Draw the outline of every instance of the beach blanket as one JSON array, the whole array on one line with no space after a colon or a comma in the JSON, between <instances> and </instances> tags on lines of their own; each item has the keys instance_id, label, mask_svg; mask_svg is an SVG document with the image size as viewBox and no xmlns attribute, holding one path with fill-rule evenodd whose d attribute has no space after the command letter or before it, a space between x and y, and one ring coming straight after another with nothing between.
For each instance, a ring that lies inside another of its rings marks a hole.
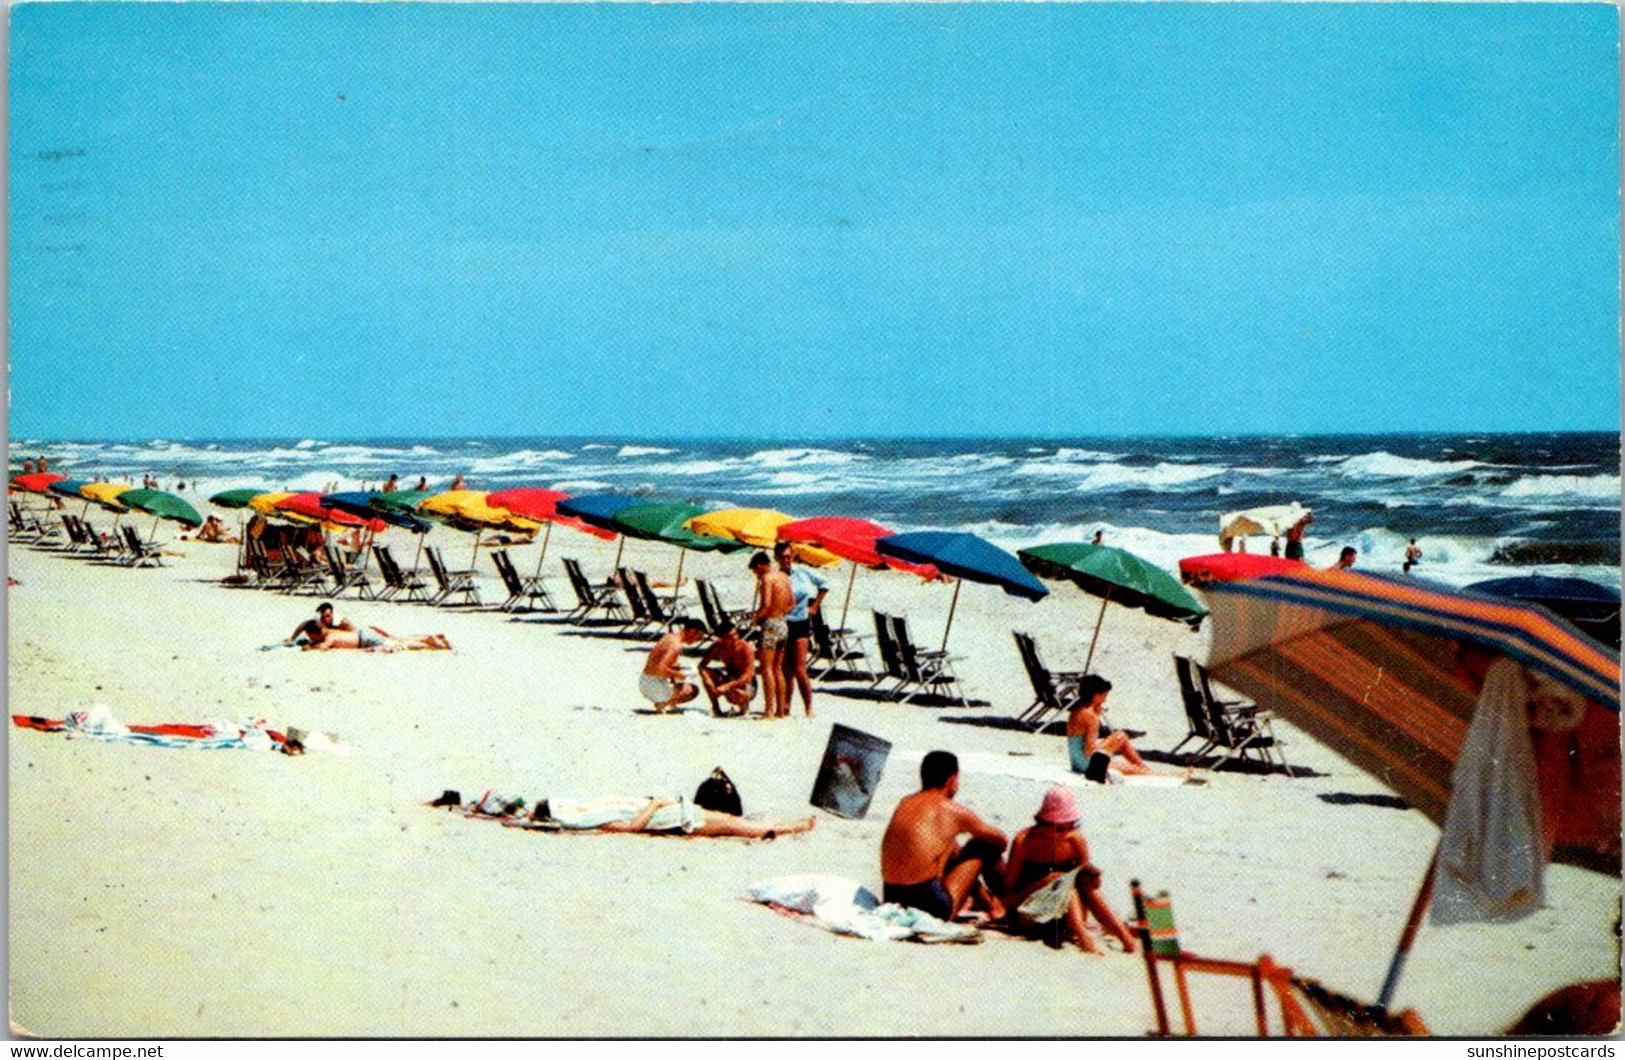
<instances>
[{"instance_id":1,"label":"beach blanket","mask_svg":"<svg viewBox=\"0 0 1625 1060\"><path fill-rule=\"evenodd\" d=\"M201 724L171 723L152 725L127 725L119 721L105 704L98 704L87 710L73 712L60 719L23 715L12 715L14 727L64 734L70 737L107 742L125 742L172 748L268 750L279 750L288 744L289 735L269 728L263 719L240 723L214 719ZM348 750L329 734L289 730L304 749L348 754Z\"/></svg>"},{"instance_id":2,"label":"beach blanket","mask_svg":"<svg viewBox=\"0 0 1625 1060\"><path fill-rule=\"evenodd\" d=\"M1072 772L1066 763L1058 758L1010 755L993 752L969 752L959 755L961 773L967 775L1001 776L1095 792L1118 787L1135 788L1178 788L1205 784L1205 780L1194 778L1191 782L1178 775L1130 775L1110 774L1110 783L1103 785L1088 780L1081 774ZM923 753L893 753L899 761L910 762L923 758Z\"/></svg>"},{"instance_id":3,"label":"beach blanket","mask_svg":"<svg viewBox=\"0 0 1625 1060\"><path fill-rule=\"evenodd\" d=\"M765 879L749 886L745 897L834 933L877 941L959 942L974 943L982 940L976 926L945 922L918 910L880 901L878 897L854 880L833 875L798 874Z\"/></svg>"}]
</instances>

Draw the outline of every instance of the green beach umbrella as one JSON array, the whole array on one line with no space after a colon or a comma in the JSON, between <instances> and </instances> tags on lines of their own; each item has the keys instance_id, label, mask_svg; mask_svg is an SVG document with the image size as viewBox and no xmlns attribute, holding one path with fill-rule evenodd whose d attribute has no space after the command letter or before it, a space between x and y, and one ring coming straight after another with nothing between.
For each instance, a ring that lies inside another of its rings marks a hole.
<instances>
[{"instance_id":1,"label":"green beach umbrella","mask_svg":"<svg viewBox=\"0 0 1625 1060\"><path fill-rule=\"evenodd\" d=\"M680 585L684 560L688 550L732 552L748 547L739 542L694 532L683 525L687 521L705 513L706 509L693 504L676 502L631 505L614 513L611 523L627 536L675 545L680 548L676 579Z\"/></svg>"},{"instance_id":2,"label":"green beach umbrella","mask_svg":"<svg viewBox=\"0 0 1625 1060\"><path fill-rule=\"evenodd\" d=\"M201 526L204 520L190 503L174 494L165 491L146 489L135 489L120 494L118 500L123 505L155 516L152 533L148 540L155 540L158 521L166 519L194 528Z\"/></svg>"},{"instance_id":3,"label":"green beach umbrella","mask_svg":"<svg viewBox=\"0 0 1625 1060\"><path fill-rule=\"evenodd\" d=\"M215 494L209 498L209 503L227 509L241 509L247 507L250 501L255 497L271 491L266 489L258 488L238 488Z\"/></svg>"},{"instance_id":4,"label":"green beach umbrella","mask_svg":"<svg viewBox=\"0 0 1625 1060\"><path fill-rule=\"evenodd\" d=\"M1087 593L1102 597L1102 602L1084 668L1087 673L1093 656L1107 605L1114 602L1166 619L1197 624L1208 612L1173 575L1135 554L1115 547L1080 543L1061 543L1036 546L1018 551L1018 556L1027 569L1040 577L1071 582Z\"/></svg>"},{"instance_id":5,"label":"green beach umbrella","mask_svg":"<svg viewBox=\"0 0 1625 1060\"><path fill-rule=\"evenodd\" d=\"M418 506L422 501L436 495L437 491L421 490L397 490L386 492L381 492L371 497L370 504L382 511L410 516L444 524L444 520L428 512L420 512ZM417 546L411 573L416 573L419 567L426 531L417 534Z\"/></svg>"}]
</instances>

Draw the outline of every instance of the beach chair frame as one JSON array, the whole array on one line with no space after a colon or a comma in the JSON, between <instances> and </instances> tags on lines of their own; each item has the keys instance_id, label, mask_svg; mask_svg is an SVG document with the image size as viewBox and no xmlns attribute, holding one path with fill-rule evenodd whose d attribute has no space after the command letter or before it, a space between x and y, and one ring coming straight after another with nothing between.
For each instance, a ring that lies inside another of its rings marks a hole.
<instances>
[{"instance_id":1,"label":"beach chair frame","mask_svg":"<svg viewBox=\"0 0 1625 1060\"><path fill-rule=\"evenodd\" d=\"M629 616L626 608L622 605L619 587L612 582L596 586L586 576L578 560L564 556L561 561L572 589L578 600L577 606L566 614L567 620L577 623L584 623L595 611L602 610L608 620L626 622Z\"/></svg>"},{"instance_id":2,"label":"beach chair frame","mask_svg":"<svg viewBox=\"0 0 1625 1060\"><path fill-rule=\"evenodd\" d=\"M373 550L386 585L385 590L376 598L399 602L429 602L430 596L428 584L417 571L403 572L388 546L375 544ZM403 592L406 596L403 601L396 600Z\"/></svg>"},{"instance_id":3,"label":"beach chair frame","mask_svg":"<svg viewBox=\"0 0 1625 1060\"><path fill-rule=\"evenodd\" d=\"M891 616L892 635L908 684L914 688L899 701L906 704L927 690L940 690L939 694L957 699L961 706L968 706L968 699L951 664L956 661L962 661L963 657L949 655L943 651L919 649L913 642L908 630L906 618L902 616Z\"/></svg>"},{"instance_id":4,"label":"beach chair frame","mask_svg":"<svg viewBox=\"0 0 1625 1060\"><path fill-rule=\"evenodd\" d=\"M660 631L665 631L686 616L686 611L678 601L675 591L671 598L663 598L654 592L646 573L642 571L633 571L633 587L642 604L649 621Z\"/></svg>"},{"instance_id":5,"label":"beach chair frame","mask_svg":"<svg viewBox=\"0 0 1625 1060\"><path fill-rule=\"evenodd\" d=\"M1206 707L1206 711L1213 734L1213 749L1223 748L1226 753L1214 767L1215 773L1229 762L1238 758L1246 759L1256 754L1264 764L1273 766L1275 762L1272 752L1280 757L1280 767L1291 771L1273 731L1271 711L1244 700L1224 700L1215 696L1207 669L1192 659L1192 667Z\"/></svg>"},{"instance_id":6,"label":"beach chair frame","mask_svg":"<svg viewBox=\"0 0 1625 1060\"><path fill-rule=\"evenodd\" d=\"M356 589L358 598L368 600L376 598L371 579L363 567L346 565L340 555L337 547L328 541L323 548L329 573L333 580L333 595L340 598L347 589Z\"/></svg>"},{"instance_id":7,"label":"beach chair frame","mask_svg":"<svg viewBox=\"0 0 1625 1060\"><path fill-rule=\"evenodd\" d=\"M1036 639L1032 634L1014 631L1012 635L1016 644L1035 697L1032 703L1018 716L1018 720L1037 730L1051 713L1068 713L1076 705L1078 697L1077 682L1085 675L1081 672L1059 672L1049 670L1043 663L1039 654Z\"/></svg>"},{"instance_id":8,"label":"beach chair frame","mask_svg":"<svg viewBox=\"0 0 1625 1060\"><path fill-rule=\"evenodd\" d=\"M481 601L474 570L451 570L445 563L438 546L427 546L423 549L432 573L439 587L439 592L430 598L429 603L435 606L479 606ZM451 604L451 598L460 595L463 599L460 604Z\"/></svg>"},{"instance_id":9,"label":"beach chair frame","mask_svg":"<svg viewBox=\"0 0 1625 1060\"><path fill-rule=\"evenodd\" d=\"M815 662L823 662L823 667L809 674L814 679L821 679L834 672L837 668L855 661L861 661L867 674L868 657L863 645L866 638L850 629L831 627L820 611L809 611L812 657ZM857 667L846 665L848 672L857 672Z\"/></svg>"},{"instance_id":10,"label":"beach chair frame","mask_svg":"<svg viewBox=\"0 0 1625 1060\"><path fill-rule=\"evenodd\" d=\"M545 610L551 612L557 610L542 578L538 576L524 577L519 574L507 549L496 549L490 553L492 561L509 596L498 608L506 613L521 610ZM537 601L541 601L542 607L535 606Z\"/></svg>"}]
</instances>

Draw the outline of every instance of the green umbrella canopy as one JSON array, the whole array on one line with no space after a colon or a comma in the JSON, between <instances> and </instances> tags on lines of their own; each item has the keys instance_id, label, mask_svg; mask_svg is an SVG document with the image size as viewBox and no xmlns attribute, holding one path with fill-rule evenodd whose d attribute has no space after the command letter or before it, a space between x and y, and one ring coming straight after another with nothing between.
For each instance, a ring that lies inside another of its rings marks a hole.
<instances>
[{"instance_id":1,"label":"green umbrella canopy","mask_svg":"<svg viewBox=\"0 0 1625 1060\"><path fill-rule=\"evenodd\" d=\"M417 516L428 516L429 513L418 512L418 506L423 500L435 495L435 491L403 490L379 493L372 497L371 504L380 510L391 511Z\"/></svg>"},{"instance_id":2,"label":"green umbrella canopy","mask_svg":"<svg viewBox=\"0 0 1625 1060\"><path fill-rule=\"evenodd\" d=\"M684 527L684 523L697 516L705 514L706 509L686 503L657 503L634 505L617 511L611 521L628 536L674 544L689 550L732 552L749 547L740 542L697 533Z\"/></svg>"},{"instance_id":3,"label":"green umbrella canopy","mask_svg":"<svg viewBox=\"0 0 1625 1060\"><path fill-rule=\"evenodd\" d=\"M118 496L121 504L155 516L195 527L201 526L204 520L189 502L173 494L161 490L140 489L126 491Z\"/></svg>"},{"instance_id":4,"label":"green umbrella canopy","mask_svg":"<svg viewBox=\"0 0 1625 1060\"><path fill-rule=\"evenodd\" d=\"M271 491L258 488L239 488L219 493L209 498L209 503L228 509L239 509L247 507L250 501L255 497Z\"/></svg>"},{"instance_id":5,"label":"green umbrella canopy","mask_svg":"<svg viewBox=\"0 0 1625 1060\"><path fill-rule=\"evenodd\" d=\"M1082 543L1045 544L1018 551L1018 557L1029 570L1040 577L1070 581L1086 592L1162 618L1191 623L1199 622L1208 612L1175 577L1150 562L1120 548Z\"/></svg>"}]
</instances>

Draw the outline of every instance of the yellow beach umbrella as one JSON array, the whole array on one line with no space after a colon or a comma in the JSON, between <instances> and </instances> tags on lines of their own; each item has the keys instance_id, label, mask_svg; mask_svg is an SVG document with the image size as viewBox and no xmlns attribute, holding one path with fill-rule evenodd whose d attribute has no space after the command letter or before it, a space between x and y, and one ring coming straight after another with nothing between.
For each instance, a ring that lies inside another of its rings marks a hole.
<instances>
[{"instance_id":1,"label":"yellow beach umbrella","mask_svg":"<svg viewBox=\"0 0 1625 1060\"><path fill-rule=\"evenodd\" d=\"M727 509L698 516L684 524L686 528L697 533L736 540L760 548L771 548L778 543L778 527L797 521L796 517L770 509ZM840 557L831 552L808 544L797 543L792 546L795 556L808 565L823 567L832 566L840 562Z\"/></svg>"},{"instance_id":2,"label":"yellow beach umbrella","mask_svg":"<svg viewBox=\"0 0 1625 1060\"><path fill-rule=\"evenodd\" d=\"M507 509L491 505L488 500L489 494L483 491L457 490L436 494L425 499L418 506L418 511L441 520L457 528L475 533L473 557L477 560L480 535L487 529L510 530L533 537L542 527L541 523L515 515Z\"/></svg>"},{"instance_id":3,"label":"yellow beach umbrella","mask_svg":"<svg viewBox=\"0 0 1625 1060\"><path fill-rule=\"evenodd\" d=\"M311 521L302 517L296 517L294 513L276 509L277 503L295 495L292 491L277 491L259 494L248 501L248 507L264 515L284 518L290 521Z\"/></svg>"},{"instance_id":4,"label":"yellow beach umbrella","mask_svg":"<svg viewBox=\"0 0 1625 1060\"><path fill-rule=\"evenodd\" d=\"M136 487L128 485L112 483L86 483L80 487L80 495L108 510L122 514L128 510L127 506L120 504L116 498L121 494L130 491Z\"/></svg>"}]
</instances>

